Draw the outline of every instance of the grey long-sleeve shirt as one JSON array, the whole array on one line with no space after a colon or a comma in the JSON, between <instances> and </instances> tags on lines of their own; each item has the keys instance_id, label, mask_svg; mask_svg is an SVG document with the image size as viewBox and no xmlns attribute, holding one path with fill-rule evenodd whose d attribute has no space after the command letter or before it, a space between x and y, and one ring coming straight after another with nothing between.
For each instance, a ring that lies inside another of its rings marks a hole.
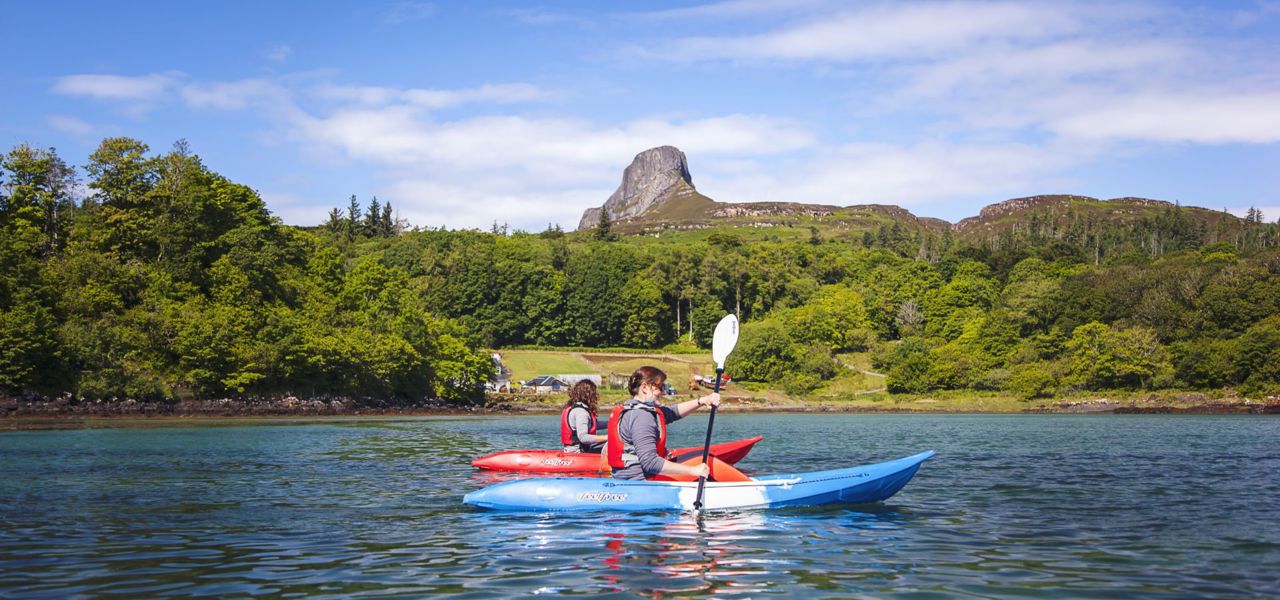
<instances>
[{"instance_id":1,"label":"grey long-sleeve shirt","mask_svg":"<svg viewBox=\"0 0 1280 600\"><path fill-rule=\"evenodd\" d=\"M579 406L575 406L568 412L568 421L571 429L579 441L578 449L583 452L599 453L608 436L602 433L598 427L598 434L591 434L590 429L592 422L592 418L588 410ZM604 431L607 431L607 422Z\"/></svg>"},{"instance_id":2,"label":"grey long-sleeve shirt","mask_svg":"<svg viewBox=\"0 0 1280 600\"><path fill-rule=\"evenodd\" d=\"M639 462L620 469L613 469L613 477L617 479L644 479L659 474L667 458L659 455L656 446L659 435L659 429L656 415L645 409L626 410L619 420L619 434L623 441L633 446ZM665 406L657 406L656 409L663 411L667 425L682 418L673 408ZM630 400L627 405L639 403Z\"/></svg>"}]
</instances>

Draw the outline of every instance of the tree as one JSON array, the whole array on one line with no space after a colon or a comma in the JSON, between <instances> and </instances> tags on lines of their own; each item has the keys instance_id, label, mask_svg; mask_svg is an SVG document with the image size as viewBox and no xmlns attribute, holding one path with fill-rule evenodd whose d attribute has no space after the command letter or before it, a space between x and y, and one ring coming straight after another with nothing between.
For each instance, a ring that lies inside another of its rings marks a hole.
<instances>
[{"instance_id":1,"label":"tree","mask_svg":"<svg viewBox=\"0 0 1280 600\"><path fill-rule=\"evenodd\" d=\"M71 195L76 182L74 170L61 159L53 148L44 149L22 144L0 157L0 165L10 173L7 192L0 203L0 211L10 219L25 219L40 231L43 237L41 252L44 256L50 256L65 243L68 215L75 205Z\"/></svg>"},{"instance_id":2,"label":"tree","mask_svg":"<svg viewBox=\"0 0 1280 600\"><path fill-rule=\"evenodd\" d=\"M381 204L375 195L371 201L367 209L362 228L364 235L371 237L380 237L382 234L381 220L382 214Z\"/></svg>"},{"instance_id":3,"label":"tree","mask_svg":"<svg viewBox=\"0 0 1280 600\"><path fill-rule=\"evenodd\" d=\"M127 256L142 258L156 255L150 235L154 225L155 210L146 203L147 194L153 189L158 178L154 161L146 157L149 147L142 142L128 138L107 138L91 156L85 168L92 178L89 187L96 191L92 198L101 205L101 219L106 225L99 232L103 237L103 245Z\"/></svg>"},{"instance_id":4,"label":"tree","mask_svg":"<svg viewBox=\"0 0 1280 600\"><path fill-rule=\"evenodd\" d=\"M381 217L379 226L380 230L381 237L388 237L398 234L397 225L393 218L393 210L389 201L383 204Z\"/></svg>"},{"instance_id":5,"label":"tree","mask_svg":"<svg viewBox=\"0 0 1280 600\"><path fill-rule=\"evenodd\" d=\"M706 348L710 347L715 327L727 313L717 300L711 297L704 296L698 302L694 304L694 308L689 316L695 343L700 347Z\"/></svg>"},{"instance_id":6,"label":"tree","mask_svg":"<svg viewBox=\"0 0 1280 600\"><path fill-rule=\"evenodd\" d=\"M923 339L919 337L910 337L900 342L890 351L886 361L889 367L886 379L886 387L890 392L901 393L923 393L931 388L929 373L933 366L929 350Z\"/></svg>"},{"instance_id":7,"label":"tree","mask_svg":"<svg viewBox=\"0 0 1280 600\"><path fill-rule=\"evenodd\" d=\"M799 357L784 326L777 321L767 320L743 324L740 330L740 337L734 351L729 357L726 369L736 379L761 382L777 382L798 371Z\"/></svg>"},{"instance_id":8,"label":"tree","mask_svg":"<svg viewBox=\"0 0 1280 600\"><path fill-rule=\"evenodd\" d=\"M852 288L842 285L830 285L821 287L817 294L807 303L784 313L783 320L791 331L793 338L803 344L824 344L838 351L864 351L873 338L863 296Z\"/></svg>"},{"instance_id":9,"label":"tree","mask_svg":"<svg viewBox=\"0 0 1280 600\"><path fill-rule=\"evenodd\" d=\"M914 299L907 299L899 308L895 318L895 323L899 332L905 336L911 336L919 333L925 318L923 313Z\"/></svg>"},{"instance_id":10,"label":"tree","mask_svg":"<svg viewBox=\"0 0 1280 600\"><path fill-rule=\"evenodd\" d=\"M1103 323L1094 322L1076 328L1067 344L1069 372L1072 381L1087 389L1104 389L1117 387L1148 388L1159 377L1166 376L1173 371L1167 355L1151 330L1137 327L1118 331Z\"/></svg>"},{"instance_id":11,"label":"tree","mask_svg":"<svg viewBox=\"0 0 1280 600\"><path fill-rule=\"evenodd\" d=\"M641 278L634 278L627 286L626 296L622 304L625 312L625 321L622 327L621 341L624 346L639 348L653 348L659 346L664 337L661 316L666 310L660 287L653 281Z\"/></svg>"},{"instance_id":12,"label":"tree","mask_svg":"<svg viewBox=\"0 0 1280 600\"><path fill-rule=\"evenodd\" d=\"M596 229L593 233L593 238L600 241L613 241L617 239L615 234L612 231L612 224L606 209L602 207L599 212L599 217Z\"/></svg>"},{"instance_id":13,"label":"tree","mask_svg":"<svg viewBox=\"0 0 1280 600\"><path fill-rule=\"evenodd\" d=\"M331 235L337 236L342 234L345 228L345 225L341 210L337 208L333 208L328 214L324 227Z\"/></svg>"},{"instance_id":14,"label":"tree","mask_svg":"<svg viewBox=\"0 0 1280 600\"><path fill-rule=\"evenodd\" d=\"M1254 397L1280 393L1280 317L1273 316L1252 326L1235 341L1234 364L1236 379L1242 380L1241 391Z\"/></svg>"},{"instance_id":15,"label":"tree","mask_svg":"<svg viewBox=\"0 0 1280 600\"><path fill-rule=\"evenodd\" d=\"M62 391L51 387L59 383L52 379L62 370L56 335L57 327L49 308L28 301L6 311L0 306L0 391L19 392L40 388Z\"/></svg>"},{"instance_id":16,"label":"tree","mask_svg":"<svg viewBox=\"0 0 1280 600\"><path fill-rule=\"evenodd\" d=\"M349 199L349 206L347 212L347 222L345 232L345 236L348 242L354 241L361 231L360 223L361 213L360 205L356 195L352 194Z\"/></svg>"}]
</instances>

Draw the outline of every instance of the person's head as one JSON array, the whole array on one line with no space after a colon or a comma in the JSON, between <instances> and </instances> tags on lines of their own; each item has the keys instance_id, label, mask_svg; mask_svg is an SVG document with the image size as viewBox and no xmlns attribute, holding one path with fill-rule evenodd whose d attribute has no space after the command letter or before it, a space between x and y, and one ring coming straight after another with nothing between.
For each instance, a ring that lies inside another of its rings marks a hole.
<instances>
[{"instance_id":1,"label":"person's head","mask_svg":"<svg viewBox=\"0 0 1280 600\"><path fill-rule=\"evenodd\" d=\"M643 366L636 370L630 377L628 387L629 391L633 397L645 400L654 400L659 398L663 395L666 375L663 371L655 367Z\"/></svg>"},{"instance_id":2,"label":"person's head","mask_svg":"<svg viewBox=\"0 0 1280 600\"><path fill-rule=\"evenodd\" d=\"M564 408L568 408L579 402L585 404L590 412L594 414L598 412L598 404L599 398L596 385L592 380L585 379L578 382L572 386L569 392L569 397Z\"/></svg>"}]
</instances>

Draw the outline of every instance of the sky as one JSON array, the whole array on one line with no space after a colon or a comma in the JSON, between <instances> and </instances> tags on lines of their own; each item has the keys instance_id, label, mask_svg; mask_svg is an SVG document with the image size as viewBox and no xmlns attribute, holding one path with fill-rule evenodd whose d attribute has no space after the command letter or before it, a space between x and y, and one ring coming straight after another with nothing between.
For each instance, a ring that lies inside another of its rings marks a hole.
<instances>
[{"instance_id":1,"label":"sky","mask_svg":"<svg viewBox=\"0 0 1280 600\"><path fill-rule=\"evenodd\" d=\"M488 229L494 222L534 232L554 223L573 230L585 209L603 204L635 154L661 144L683 149L698 191L722 202L781 201L845 205L875 203L901 205L916 214L958 221L1001 199L1063 192L1104 198L1140 196L1235 212L1258 206L1269 221L1280 216L1280 0L1180 2L1065 2L746 0L715 2L248 2L35 2L0 0L0 34L11 56L0 64L0 150L24 143L54 148L70 163L82 165L104 137L127 136L144 141L158 154L184 138L210 169L258 190L274 214L290 225L316 225L351 196L390 202L401 217L415 226Z\"/></svg>"}]
</instances>

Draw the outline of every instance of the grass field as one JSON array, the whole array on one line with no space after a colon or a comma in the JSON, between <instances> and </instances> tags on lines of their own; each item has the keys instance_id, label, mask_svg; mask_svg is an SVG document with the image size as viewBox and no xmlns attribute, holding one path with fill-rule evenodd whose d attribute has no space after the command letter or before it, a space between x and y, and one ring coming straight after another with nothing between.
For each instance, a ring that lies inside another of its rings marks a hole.
<instances>
[{"instance_id":1,"label":"grass field","mask_svg":"<svg viewBox=\"0 0 1280 600\"><path fill-rule=\"evenodd\" d=\"M1037 405L1000 393L964 391L936 392L926 395L889 394L883 390L885 378L863 372L872 370L867 353L839 354L838 359L847 367L845 371L803 398L791 397L764 384L732 385L723 392L729 406L760 407L794 407L889 411L999 412L1017 412ZM513 372L514 380L529 380L536 376L578 373L595 373L607 378L612 373L628 375L640 366L656 366L664 371L682 399L703 394L707 390L689 391L688 381L691 374L714 374L714 368L708 355L633 354L540 350L499 350L504 362ZM616 402L628 396L625 389L609 389L607 385L600 393L606 403ZM564 395L552 395L545 398L549 406L563 402Z\"/></svg>"},{"instance_id":2,"label":"grass field","mask_svg":"<svg viewBox=\"0 0 1280 600\"><path fill-rule=\"evenodd\" d=\"M693 393L689 388L690 377L695 374L714 375L714 366L707 352L696 354L624 354L605 352L587 352L540 350L498 350L504 363L512 372L512 378L516 381L527 381L539 375L578 374L590 373L599 374L606 382L605 389L601 390L602 396L612 399L626 395L626 390L608 388L607 383L611 374L628 376L641 366L655 366L667 374L669 383L682 395L706 393L701 389ZM724 391L727 396L741 395L750 396L777 396L772 393L753 393L732 387Z\"/></svg>"},{"instance_id":3,"label":"grass field","mask_svg":"<svg viewBox=\"0 0 1280 600\"><path fill-rule=\"evenodd\" d=\"M516 350L503 350L498 352L501 356L504 363L512 372L512 380L529 380L540 375L599 373L596 368L579 357L578 353L566 352Z\"/></svg>"},{"instance_id":4,"label":"grass field","mask_svg":"<svg viewBox=\"0 0 1280 600\"><path fill-rule=\"evenodd\" d=\"M890 394L884 391L885 378L874 373L867 353L850 353L837 356L847 370L804 397L792 397L766 383L735 382L722 392L728 410L767 410L925 412L989 412L1014 413L1030 410L1054 410L1061 405L1108 403L1112 406L1121 405L1185 407L1212 401L1239 402L1239 397L1222 398L1197 392L1183 392L1175 390L1091 393L1075 396L1027 401L1006 393L965 390L939 391L926 394ZM711 374L715 371L707 354L671 354L656 352L648 355L605 351L499 350L516 380L527 380L539 375L595 373L607 378L612 373L628 375L642 365L656 366L666 372L681 401L705 394L705 388L690 392L688 382L689 374ZM521 402L536 410L556 410L564 400L564 394L529 395ZM602 404L611 405L629 396L625 389L606 387L601 390Z\"/></svg>"}]
</instances>

